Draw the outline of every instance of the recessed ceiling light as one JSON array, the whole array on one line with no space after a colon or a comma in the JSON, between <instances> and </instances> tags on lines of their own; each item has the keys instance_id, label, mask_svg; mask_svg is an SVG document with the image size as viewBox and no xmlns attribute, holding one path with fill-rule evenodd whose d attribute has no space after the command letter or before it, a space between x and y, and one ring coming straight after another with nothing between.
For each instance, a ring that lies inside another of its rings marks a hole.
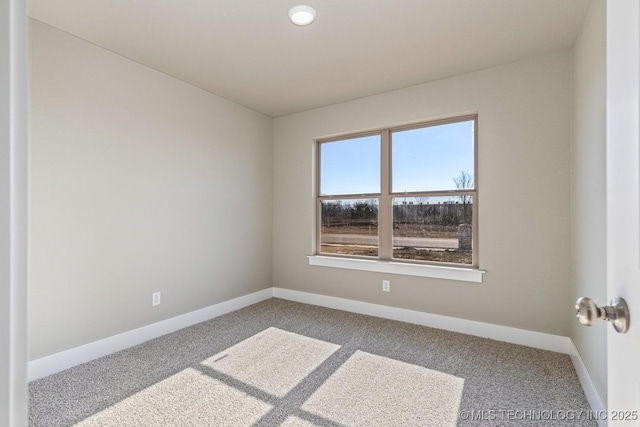
<instances>
[{"instance_id":1,"label":"recessed ceiling light","mask_svg":"<svg viewBox=\"0 0 640 427\"><path fill-rule=\"evenodd\" d=\"M295 24L299 26L305 26L311 24L315 20L316 14L315 9L310 6L306 5L299 5L292 7L289 11L289 17L291 21Z\"/></svg>"}]
</instances>

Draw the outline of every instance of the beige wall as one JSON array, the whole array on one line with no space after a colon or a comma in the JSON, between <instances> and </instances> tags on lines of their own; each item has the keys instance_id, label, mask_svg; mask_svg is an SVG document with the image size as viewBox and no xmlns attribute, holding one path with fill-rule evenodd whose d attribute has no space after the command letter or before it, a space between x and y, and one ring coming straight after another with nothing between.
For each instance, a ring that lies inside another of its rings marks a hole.
<instances>
[{"instance_id":1,"label":"beige wall","mask_svg":"<svg viewBox=\"0 0 640 427\"><path fill-rule=\"evenodd\" d=\"M275 119L274 124L274 286L363 301L566 336L569 332L570 294L570 53L563 52L550 55ZM479 244L480 268L487 270L482 284L402 276L309 266L306 256L312 253L313 211L313 138L469 112L479 112ZM391 279L391 293L382 293L381 279Z\"/></svg>"},{"instance_id":2,"label":"beige wall","mask_svg":"<svg viewBox=\"0 0 640 427\"><path fill-rule=\"evenodd\" d=\"M573 273L572 300L585 296L592 298L599 304L607 304L606 297L606 85L606 4L604 0L592 0L580 33L572 50L572 99L573 111L572 166L572 261ZM570 320L572 338L602 398L606 403L607 389L606 323L602 322L590 328L582 327L573 316Z\"/></svg>"},{"instance_id":3,"label":"beige wall","mask_svg":"<svg viewBox=\"0 0 640 427\"><path fill-rule=\"evenodd\" d=\"M39 22L31 21L31 158L30 171L31 234L29 308L30 359L41 357L271 286L272 176L272 119L109 52ZM162 291L162 305L151 308L151 293Z\"/></svg>"}]
</instances>

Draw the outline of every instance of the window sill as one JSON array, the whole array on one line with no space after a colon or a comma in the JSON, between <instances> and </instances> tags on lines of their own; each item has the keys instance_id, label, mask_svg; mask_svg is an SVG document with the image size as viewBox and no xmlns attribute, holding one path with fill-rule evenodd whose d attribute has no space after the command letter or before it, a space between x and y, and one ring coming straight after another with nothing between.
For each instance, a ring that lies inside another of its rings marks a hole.
<instances>
[{"instance_id":1,"label":"window sill","mask_svg":"<svg viewBox=\"0 0 640 427\"><path fill-rule=\"evenodd\" d=\"M355 270L395 274L434 278L463 281L482 283L483 275L486 271L478 269L415 264L398 262L335 257L315 255L308 257L310 265L317 266L350 269Z\"/></svg>"}]
</instances>

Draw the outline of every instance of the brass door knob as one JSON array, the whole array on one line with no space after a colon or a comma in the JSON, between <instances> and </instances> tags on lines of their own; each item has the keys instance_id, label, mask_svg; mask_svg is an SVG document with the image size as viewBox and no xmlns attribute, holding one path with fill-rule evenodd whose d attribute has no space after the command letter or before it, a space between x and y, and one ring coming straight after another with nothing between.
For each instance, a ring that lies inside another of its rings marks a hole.
<instances>
[{"instance_id":1,"label":"brass door knob","mask_svg":"<svg viewBox=\"0 0 640 427\"><path fill-rule=\"evenodd\" d=\"M581 324L588 326L592 326L601 320L605 320L611 322L615 330L620 333L626 333L629 328L629 312L628 307L624 299L616 296L611 301L609 306L598 307L592 299L584 297L579 297L575 304L576 316Z\"/></svg>"}]
</instances>

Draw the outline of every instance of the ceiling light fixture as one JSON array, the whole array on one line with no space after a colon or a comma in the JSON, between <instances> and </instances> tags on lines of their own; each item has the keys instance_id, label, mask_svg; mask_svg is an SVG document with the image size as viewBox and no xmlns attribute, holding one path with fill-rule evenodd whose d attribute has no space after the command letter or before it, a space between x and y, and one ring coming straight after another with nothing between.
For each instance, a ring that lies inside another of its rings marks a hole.
<instances>
[{"instance_id":1,"label":"ceiling light fixture","mask_svg":"<svg viewBox=\"0 0 640 427\"><path fill-rule=\"evenodd\" d=\"M305 26L310 24L315 20L316 14L315 9L310 6L306 5L299 5L292 7L289 11L289 17L292 22L296 25L301 26Z\"/></svg>"}]
</instances>

